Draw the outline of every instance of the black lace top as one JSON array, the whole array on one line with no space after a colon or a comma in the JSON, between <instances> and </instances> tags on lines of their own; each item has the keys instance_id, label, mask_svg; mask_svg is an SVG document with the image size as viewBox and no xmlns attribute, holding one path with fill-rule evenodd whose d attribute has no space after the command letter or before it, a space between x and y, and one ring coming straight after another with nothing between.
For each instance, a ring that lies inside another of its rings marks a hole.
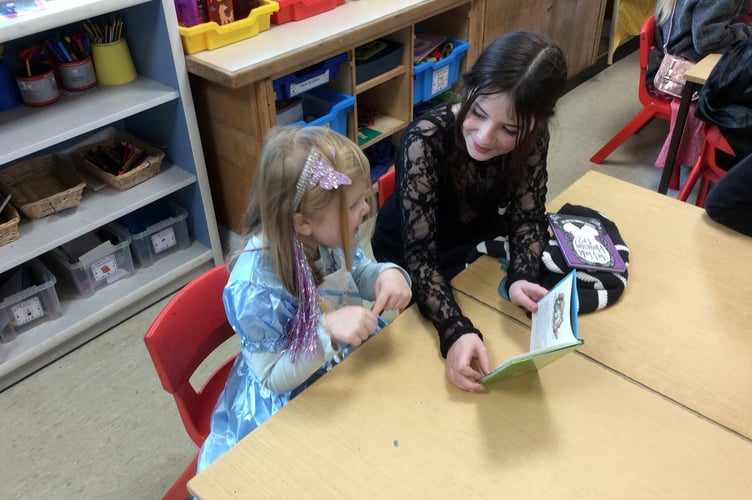
<instances>
[{"instance_id":1,"label":"black lace top","mask_svg":"<svg viewBox=\"0 0 752 500\"><path fill-rule=\"evenodd\" d=\"M414 298L424 316L430 319L438 330L441 352L444 357L450 346L464 333L480 333L462 313L453 296L449 280L463 268L469 251L479 242L501 235L509 235L510 261L508 284L521 279L538 282L540 275L539 256L548 237L545 210L547 172L545 167L550 135L545 128L536 129L533 148L528 156L521 186L508 186L506 173L511 155L507 154L485 162L477 162L469 156L462 145L458 152L454 134L455 117L450 105L444 105L415 120L404 133L396 161L396 192L379 211L372 243L376 259L393 261L405 267L412 277ZM460 174L473 180L463 194L459 193L457 187ZM448 157L464 163L463 168L449 170Z\"/></svg>"}]
</instances>

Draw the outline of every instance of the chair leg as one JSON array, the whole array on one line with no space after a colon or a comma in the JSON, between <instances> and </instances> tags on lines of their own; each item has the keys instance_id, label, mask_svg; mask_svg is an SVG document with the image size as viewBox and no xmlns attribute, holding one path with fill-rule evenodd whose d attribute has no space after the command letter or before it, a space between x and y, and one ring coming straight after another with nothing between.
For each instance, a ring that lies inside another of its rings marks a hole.
<instances>
[{"instance_id":1,"label":"chair leg","mask_svg":"<svg viewBox=\"0 0 752 500\"><path fill-rule=\"evenodd\" d=\"M191 462L180 476L170 488L164 496L162 500L185 500L192 497L188 491L186 483L196 475L197 467L198 451Z\"/></svg>"},{"instance_id":2,"label":"chair leg","mask_svg":"<svg viewBox=\"0 0 752 500\"><path fill-rule=\"evenodd\" d=\"M677 197L677 199L682 201L686 201L694 186L697 180L700 176L703 166L702 162L703 160L701 156L697 161L690 171L688 176ZM676 172L680 169L675 169Z\"/></svg>"},{"instance_id":3,"label":"chair leg","mask_svg":"<svg viewBox=\"0 0 752 500\"><path fill-rule=\"evenodd\" d=\"M648 108L643 108L632 120L597 152L591 157L590 161L597 164L602 163L613 151L624 143L628 138L636 133L640 130L656 116L655 110Z\"/></svg>"},{"instance_id":4,"label":"chair leg","mask_svg":"<svg viewBox=\"0 0 752 500\"><path fill-rule=\"evenodd\" d=\"M696 206L703 208L706 197L709 191L710 186L710 182L707 178L703 177L700 182L700 186L699 186L697 195L695 203Z\"/></svg>"},{"instance_id":5,"label":"chair leg","mask_svg":"<svg viewBox=\"0 0 752 500\"><path fill-rule=\"evenodd\" d=\"M680 183L681 169L682 171L681 165L677 165L672 172L672 175L669 181L669 189L676 190L680 190Z\"/></svg>"}]
</instances>

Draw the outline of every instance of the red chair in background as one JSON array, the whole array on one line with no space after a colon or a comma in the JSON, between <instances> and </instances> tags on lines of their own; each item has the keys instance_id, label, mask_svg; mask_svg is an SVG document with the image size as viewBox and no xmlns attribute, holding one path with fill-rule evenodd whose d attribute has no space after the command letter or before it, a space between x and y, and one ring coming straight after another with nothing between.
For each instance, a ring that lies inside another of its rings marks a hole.
<instances>
[{"instance_id":1,"label":"red chair in background","mask_svg":"<svg viewBox=\"0 0 752 500\"><path fill-rule=\"evenodd\" d=\"M733 156L734 152L720 130L716 125L705 123L702 131L704 139L702 153L691 169L688 176L677 197L681 201L687 200L698 179L701 179L695 203L699 207L704 207L704 203L710 187L711 183L716 183L726 174L726 170L718 166L717 159L717 152L722 151Z\"/></svg>"},{"instance_id":2,"label":"red chair in background","mask_svg":"<svg viewBox=\"0 0 752 500\"><path fill-rule=\"evenodd\" d=\"M219 265L201 274L176 293L155 319L146 333L144 340L164 390L174 397L184 426L191 439L200 447L210 431L210 420L217 400L223 389L236 355L230 357L206 379L197 391L189 381L194 373L211 354L228 339L233 336L234 332L227 320L222 299L222 293L229 276L226 265ZM192 461L163 498L184 500L189 494L185 483L196 474L197 452Z\"/></svg>"},{"instance_id":3,"label":"red chair in background","mask_svg":"<svg viewBox=\"0 0 752 500\"><path fill-rule=\"evenodd\" d=\"M395 186L395 169L391 167L388 171L378 178L377 182L378 188L378 197L379 207L383 206L384 202L393 194Z\"/></svg>"},{"instance_id":4,"label":"red chair in background","mask_svg":"<svg viewBox=\"0 0 752 500\"><path fill-rule=\"evenodd\" d=\"M638 132L653 119L658 118L669 121L671 116L670 98L657 97L651 94L645 81L649 54L655 45L655 18L651 15L643 23L640 34L639 60L640 70L639 75L638 98L644 107L632 119L628 124L591 157L590 161L597 164L602 163L612 152L626 141L629 137ZM680 169L675 169L671 184L678 186L678 174Z\"/></svg>"}]
</instances>

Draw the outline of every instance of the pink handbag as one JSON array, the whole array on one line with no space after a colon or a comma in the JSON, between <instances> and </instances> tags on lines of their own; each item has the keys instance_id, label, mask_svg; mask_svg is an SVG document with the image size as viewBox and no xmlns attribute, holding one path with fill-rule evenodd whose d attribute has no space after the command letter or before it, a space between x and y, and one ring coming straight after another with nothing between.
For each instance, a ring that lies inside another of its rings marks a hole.
<instances>
[{"instance_id":1,"label":"pink handbag","mask_svg":"<svg viewBox=\"0 0 752 500\"><path fill-rule=\"evenodd\" d=\"M694 63L684 58L665 53L654 79L655 88L660 91L676 97L681 98L686 81L684 77L685 72L695 65Z\"/></svg>"},{"instance_id":2,"label":"pink handbag","mask_svg":"<svg viewBox=\"0 0 752 500\"><path fill-rule=\"evenodd\" d=\"M672 55L667 52L667 45L671 35L675 6L674 4L671 15L668 35L666 37L663 47L664 55L659 68L654 78L654 85L657 90L675 97L681 98L686 82L684 75L687 70L694 66L694 63L682 57Z\"/></svg>"}]
</instances>

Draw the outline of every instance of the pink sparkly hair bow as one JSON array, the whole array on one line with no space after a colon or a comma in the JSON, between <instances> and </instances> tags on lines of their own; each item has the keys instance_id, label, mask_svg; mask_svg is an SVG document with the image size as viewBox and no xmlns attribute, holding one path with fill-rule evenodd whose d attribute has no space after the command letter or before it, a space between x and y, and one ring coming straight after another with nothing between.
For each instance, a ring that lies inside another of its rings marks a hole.
<instances>
[{"instance_id":1,"label":"pink sparkly hair bow","mask_svg":"<svg viewBox=\"0 0 752 500\"><path fill-rule=\"evenodd\" d=\"M336 189L342 185L348 185L352 184L352 180L346 175L338 171L316 151L312 151L309 155L303 168L297 184L296 193L293 199L293 211L298 210L303 196L306 191L318 186L327 191Z\"/></svg>"}]
</instances>

